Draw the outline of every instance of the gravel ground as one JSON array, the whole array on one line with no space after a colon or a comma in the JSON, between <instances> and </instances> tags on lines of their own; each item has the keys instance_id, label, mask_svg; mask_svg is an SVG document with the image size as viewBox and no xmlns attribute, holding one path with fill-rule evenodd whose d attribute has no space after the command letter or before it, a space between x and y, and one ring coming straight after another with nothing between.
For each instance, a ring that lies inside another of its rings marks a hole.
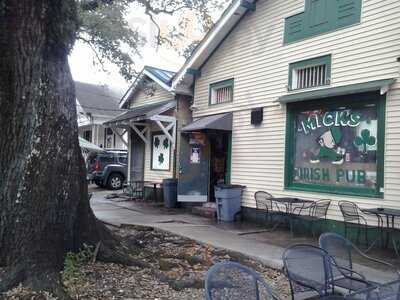
<instances>
[{"instance_id":1,"label":"gravel ground","mask_svg":"<svg viewBox=\"0 0 400 300\"><path fill-rule=\"evenodd\" d=\"M115 264L98 262L81 264L77 272L72 275L64 274L64 283L73 299L138 299L165 300L169 299L188 300L204 299L204 280L207 270L215 263L227 260L239 262L252 268L259 272L272 287L284 298L289 295L289 287L285 276L280 272L269 268L260 263L242 255L200 244L192 240L147 227L130 226L112 230L120 236L128 248L132 251L131 255L134 259L145 262L148 266L144 268L123 266ZM4 298L9 299L55 299L48 295L39 295L31 293L20 287L9 292Z\"/></svg>"}]
</instances>

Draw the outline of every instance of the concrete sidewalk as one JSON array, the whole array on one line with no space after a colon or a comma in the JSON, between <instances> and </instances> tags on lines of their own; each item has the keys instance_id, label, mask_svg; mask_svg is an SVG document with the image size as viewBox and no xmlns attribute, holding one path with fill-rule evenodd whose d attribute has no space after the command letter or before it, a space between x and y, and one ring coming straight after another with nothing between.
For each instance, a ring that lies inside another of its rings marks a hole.
<instances>
[{"instance_id":1,"label":"concrete sidewalk","mask_svg":"<svg viewBox=\"0 0 400 300\"><path fill-rule=\"evenodd\" d=\"M282 254L285 248L270 242L270 236L262 233L257 234L239 235L242 233L247 233L259 230L261 228L251 224L219 224L208 219L183 212L183 210L170 210L162 208L150 207L147 205L130 201L121 201L121 199L104 199L111 192L107 191L98 191L96 190L91 201L91 205L98 219L102 221L116 226L127 225L136 225L149 226L195 240L198 242L240 253L260 261L272 268L278 269L282 268ZM386 271L377 269L376 266L371 266L357 265L356 270L379 282L383 282L393 280L393 275ZM295 238L287 237L287 233L276 236L285 239L286 244L288 240L292 243L310 242L304 238Z\"/></svg>"}]
</instances>

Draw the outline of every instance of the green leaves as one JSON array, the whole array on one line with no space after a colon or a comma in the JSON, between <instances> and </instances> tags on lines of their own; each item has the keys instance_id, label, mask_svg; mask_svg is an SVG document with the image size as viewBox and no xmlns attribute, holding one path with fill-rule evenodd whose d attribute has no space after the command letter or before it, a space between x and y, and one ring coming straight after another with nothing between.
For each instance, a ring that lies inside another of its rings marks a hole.
<instances>
[{"instance_id":1,"label":"green leaves","mask_svg":"<svg viewBox=\"0 0 400 300\"><path fill-rule=\"evenodd\" d=\"M81 6L79 11L80 25L80 29L77 34L77 38L86 44L90 46L95 53L98 63L104 68L105 61L110 61L119 67L120 73L125 79L130 80L136 75L133 57L139 56L139 48L144 45L144 40L137 31L131 29L125 18L125 16L129 7L125 1L115 0L110 4L106 2L96 3L96 5L92 4L91 9Z\"/></svg>"},{"instance_id":2,"label":"green leaves","mask_svg":"<svg viewBox=\"0 0 400 300\"><path fill-rule=\"evenodd\" d=\"M94 63L100 65L105 72L105 62L110 62L119 67L120 73L128 82L137 76L135 60L141 57L141 52L146 41L137 28L132 28L125 18L132 7L141 10L157 28L158 32L155 37L159 44L164 44L187 56L191 53L198 42L193 43L193 36L197 39L205 34L213 25L212 15L224 8L229 0L172 0L168 1L162 0L76 0L79 8L79 20L80 28L77 33L77 39L90 46L95 54ZM171 23L179 25L169 26L159 23L158 15L171 16L175 21Z\"/></svg>"}]
</instances>

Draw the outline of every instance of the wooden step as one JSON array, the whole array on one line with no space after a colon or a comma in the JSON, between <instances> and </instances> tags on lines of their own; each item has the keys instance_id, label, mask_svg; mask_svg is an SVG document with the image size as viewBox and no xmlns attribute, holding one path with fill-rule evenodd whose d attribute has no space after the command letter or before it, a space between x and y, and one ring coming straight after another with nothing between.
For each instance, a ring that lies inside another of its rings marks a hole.
<instances>
[{"instance_id":1,"label":"wooden step","mask_svg":"<svg viewBox=\"0 0 400 300\"><path fill-rule=\"evenodd\" d=\"M199 207L194 207L192 208L192 212L193 214L208 218L213 219L217 218L216 217L216 208L212 207L207 207L197 206Z\"/></svg>"}]
</instances>

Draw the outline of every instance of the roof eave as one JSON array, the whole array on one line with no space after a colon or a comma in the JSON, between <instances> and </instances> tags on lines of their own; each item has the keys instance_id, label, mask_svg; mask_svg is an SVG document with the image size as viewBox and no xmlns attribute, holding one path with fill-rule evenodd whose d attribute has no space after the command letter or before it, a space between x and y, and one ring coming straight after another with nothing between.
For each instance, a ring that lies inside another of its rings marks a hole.
<instances>
[{"instance_id":1,"label":"roof eave","mask_svg":"<svg viewBox=\"0 0 400 300\"><path fill-rule=\"evenodd\" d=\"M199 69L223 40L226 36L248 10L250 9L243 5L243 0L237 0L227 10L221 18L202 41L192 55L177 73L172 83L172 90L176 89L179 84L184 80L189 83L192 83L194 79L194 75L187 74L187 69ZM245 3L254 3L254 0L249 0Z\"/></svg>"},{"instance_id":2,"label":"roof eave","mask_svg":"<svg viewBox=\"0 0 400 300\"><path fill-rule=\"evenodd\" d=\"M147 71L146 66L145 66L137 78L125 94L122 99L119 105L120 108L127 108L126 105L131 97L138 89L140 85L139 84L143 79L144 75L145 75L151 79L168 92L172 94L174 94L174 92L171 87L167 85L157 77L148 70Z\"/></svg>"}]
</instances>

